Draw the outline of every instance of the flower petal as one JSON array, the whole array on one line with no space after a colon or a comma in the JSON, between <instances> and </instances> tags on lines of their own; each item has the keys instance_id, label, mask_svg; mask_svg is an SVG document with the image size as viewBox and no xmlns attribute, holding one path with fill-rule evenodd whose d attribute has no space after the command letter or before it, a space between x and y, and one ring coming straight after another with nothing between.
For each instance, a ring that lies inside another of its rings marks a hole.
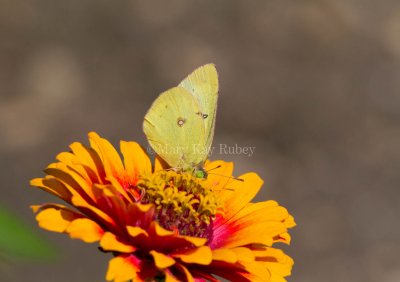
<instances>
[{"instance_id":1,"label":"flower petal","mask_svg":"<svg viewBox=\"0 0 400 282\"><path fill-rule=\"evenodd\" d=\"M114 251L124 253L130 253L135 252L136 248L130 245L124 243L119 240L114 234L106 231L100 241L100 246L103 250L108 251Z\"/></svg>"},{"instance_id":2,"label":"flower petal","mask_svg":"<svg viewBox=\"0 0 400 282\"><path fill-rule=\"evenodd\" d=\"M232 179L233 166L233 162L225 162L220 160L216 161L212 161L212 162L207 160L204 165L205 171L210 171L206 180L206 183L216 191L221 191L222 195L225 191L223 190L233 181L237 181Z\"/></svg>"},{"instance_id":3,"label":"flower petal","mask_svg":"<svg viewBox=\"0 0 400 282\"><path fill-rule=\"evenodd\" d=\"M152 167L150 160L143 147L141 147L138 143L134 142L129 142L121 141L120 144L121 151L123 155L124 159L124 164L127 175L130 180L132 185L135 185L140 175L147 173L151 173Z\"/></svg>"},{"instance_id":4,"label":"flower petal","mask_svg":"<svg viewBox=\"0 0 400 282\"><path fill-rule=\"evenodd\" d=\"M236 255L237 258L239 258L240 262L252 262L255 260L255 256L249 248L244 247L241 247L237 248L233 248L232 250Z\"/></svg>"},{"instance_id":5,"label":"flower petal","mask_svg":"<svg viewBox=\"0 0 400 282\"><path fill-rule=\"evenodd\" d=\"M281 250L275 248L267 247L263 247L261 248L257 248L252 250L258 261L263 262L269 270L274 278L273 282L274 281L286 281L279 277L285 277L291 275L291 270L294 264L293 259L288 256Z\"/></svg>"},{"instance_id":6,"label":"flower petal","mask_svg":"<svg viewBox=\"0 0 400 282\"><path fill-rule=\"evenodd\" d=\"M84 166L88 172L88 174L92 177L93 181L97 180L97 183L105 184L102 180L104 180L105 174L104 168L97 153L92 149L87 147L80 143L75 142L70 145L70 147L76 158L76 161Z\"/></svg>"},{"instance_id":7,"label":"flower petal","mask_svg":"<svg viewBox=\"0 0 400 282\"><path fill-rule=\"evenodd\" d=\"M100 157L103 163L107 176L113 176L117 178L124 175L124 168L120 157L118 153L108 140L101 138L98 134L94 132L89 132L89 138L91 146L97 153Z\"/></svg>"},{"instance_id":8,"label":"flower petal","mask_svg":"<svg viewBox=\"0 0 400 282\"><path fill-rule=\"evenodd\" d=\"M91 220L87 218L78 218L80 219L73 220L66 230L66 231L70 236L71 238L76 239L80 239L85 242L90 243L94 242L99 241L101 237L102 237L104 232L103 230L98 224Z\"/></svg>"},{"instance_id":9,"label":"flower petal","mask_svg":"<svg viewBox=\"0 0 400 282\"><path fill-rule=\"evenodd\" d=\"M82 215L65 207L60 205L59 206L55 205L44 205L39 207L33 207L35 212L40 209L41 211L37 214L36 219L38 222L40 227L47 230L55 232L60 232L60 233L64 232L68 227L73 220L84 217Z\"/></svg>"},{"instance_id":10,"label":"flower petal","mask_svg":"<svg viewBox=\"0 0 400 282\"><path fill-rule=\"evenodd\" d=\"M60 182L55 178L51 176L47 176L44 178L36 178L31 180L30 183L31 186L35 186L58 197L66 201L66 202L70 202L71 196L72 195L70 191Z\"/></svg>"},{"instance_id":11,"label":"flower petal","mask_svg":"<svg viewBox=\"0 0 400 282\"><path fill-rule=\"evenodd\" d=\"M285 236L287 229L285 225L285 219L290 217L286 209L280 206L275 201L267 201L254 204L250 203L248 204L228 220L217 216L214 227L214 239L210 246L214 249L217 248L226 247L233 248L257 243L270 246L275 241L283 240L284 238L277 237L281 235Z\"/></svg>"},{"instance_id":12,"label":"flower petal","mask_svg":"<svg viewBox=\"0 0 400 282\"><path fill-rule=\"evenodd\" d=\"M125 282L130 280L139 281L144 281L138 277L138 272L140 272L140 260L132 255L121 255L110 260L108 270L106 276L106 281Z\"/></svg>"},{"instance_id":13,"label":"flower petal","mask_svg":"<svg viewBox=\"0 0 400 282\"><path fill-rule=\"evenodd\" d=\"M202 247L187 250L173 253L172 256L175 257L180 258L183 262L188 263L194 263L203 265L207 265L211 263L212 259L212 254L211 249L207 246L200 246Z\"/></svg>"},{"instance_id":14,"label":"flower petal","mask_svg":"<svg viewBox=\"0 0 400 282\"><path fill-rule=\"evenodd\" d=\"M175 264L175 260L171 257L163 254L164 253L157 252L153 250L148 253L153 256L155 265L160 269L164 269L169 267Z\"/></svg>"},{"instance_id":15,"label":"flower petal","mask_svg":"<svg viewBox=\"0 0 400 282\"><path fill-rule=\"evenodd\" d=\"M127 230L130 236L131 235L133 237L138 237L136 236L142 235L146 237L149 237L148 233L144 230L142 228L135 226L127 226Z\"/></svg>"},{"instance_id":16,"label":"flower petal","mask_svg":"<svg viewBox=\"0 0 400 282\"><path fill-rule=\"evenodd\" d=\"M169 166L160 156L156 155L155 160L154 168L154 172L155 172L169 168Z\"/></svg>"},{"instance_id":17,"label":"flower petal","mask_svg":"<svg viewBox=\"0 0 400 282\"><path fill-rule=\"evenodd\" d=\"M218 249L212 250L212 259L218 261L223 261L227 263L231 263L233 264L237 262L237 257L235 252L230 249L226 249L220 248L222 249Z\"/></svg>"},{"instance_id":18,"label":"flower petal","mask_svg":"<svg viewBox=\"0 0 400 282\"><path fill-rule=\"evenodd\" d=\"M253 173L248 173L238 177L244 181L233 181L227 186L225 190L221 191L221 198L224 203L224 207L225 217L228 220L249 203L258 192L262 185L263 181L257 174Z\"/></svg>"},{"instance_id":19,"label":"flower petal","mask_svg":"<svg viewBox=\"0 0 400 282\"><path fill-rule=\"evenodd\" d=\"M182 264L177 263L177 264L174 265L174 269L178 270L174 272L175 275L178 279L178 281L195 282L193 277L190 271Z\"/></svg>"}]
</instances>

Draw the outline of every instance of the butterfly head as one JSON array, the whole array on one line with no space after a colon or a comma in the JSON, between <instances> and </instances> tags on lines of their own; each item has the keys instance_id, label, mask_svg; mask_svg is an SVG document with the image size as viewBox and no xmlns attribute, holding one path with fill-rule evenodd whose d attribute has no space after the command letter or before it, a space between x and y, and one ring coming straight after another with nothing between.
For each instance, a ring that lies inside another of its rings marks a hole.
<instances>
[{"instance_id":1,"label":"butterfly head","mask_svg":"<svg viewBox=\"0 0 400 282\"><path fill-rule=\"evenodd\" d=\"M198 168L197 167L194 171L194 174L196 178L205 179L207 179L208 175L207 171L202 167Z\"/></svg>"}]
</instances>

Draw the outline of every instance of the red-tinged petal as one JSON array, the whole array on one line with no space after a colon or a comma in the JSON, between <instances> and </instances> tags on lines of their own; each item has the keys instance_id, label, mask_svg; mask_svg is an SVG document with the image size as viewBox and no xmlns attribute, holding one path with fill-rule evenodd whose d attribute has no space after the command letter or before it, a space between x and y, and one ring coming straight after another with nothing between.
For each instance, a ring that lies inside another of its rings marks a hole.
<instances>
[{"instance_id":1,"label":"red-tinged petal","mask_svg":"<svg viewBox=\"0 0 400 282\"><path fill-rule=\"evenodd\" d=\"M121 282L125 282L130 280L137 281L144 281L138 276L138 272L140 272L140 260L133 255L121 255L110 260L108 270L106 276L106 280L108 281Z\"/></svg>"},{"instance_id":2,"label":"red-tinged petal","mask_svg":"<svg viewBox=\"0 0 400 282\"><path fill-rule=\"evenodd\" d=\"M131 203L133 202L131 198L128 194L126 190L120 183L116 178L112 177L107 177L107 178L111 183L115 190L114 194L117 195L119 194L123 196L123 197L127 202Z\"/></svg>"},{"instance_id":3,"label":"red-tinged petal","mask_svg":"<svg viewBox=\"0 0 400 282\"><path fill-rule=\"evenodd\" d=\"M95 242L100 240L103 235L104 231L103 230L98 224L91 220L87 218L82 218L74 220L73 220L66 230L66 233L68 233L72 239L79 239L85 242L90 243Z\"/></svg>"},{"instance_id":4,"label":"red-tinged petal","mask_svg":"<svg viewBox=\"0 0 400 282\"><path fill-rule=\"evenodd\" d=\"M195 267L193 267L189 269L189 270L193 277L195 282L218 282L222 281L218 279L211 275L210 271L200 271Z\"/></svg>"},{"instance_id":5,"label":"red-tinged petal","mask_svg":"<svg viewBox=\"0 0 400 282\"><path fill-rule=\"evenodd\" d=\"M105 139L100 137L94 132L89 132L89 138L91 146L97 153L100 157L103 163L107 176L113 176L117 178L124 176L125 171L120 157L118 153L112 145Z\"/></svg>"},{"instance_id":6,"label":"red-tinged petal","mask_svg":"<svg viewBox=\"0 0 400 282\"><path fill-rule=\"evenodd\" d=\"M63 184L53 177L49 176L44 177L46 178L36 178L31 180L30 183L31 186L35 186L58 197L62 199L67 202L70 202L71 197L71 193Z\"/></svg>"},{"instance_id":7,"label":"red-tinged petal","mask_svg":"<svg viewBox=\"0 0 400 282\"><path fill-rule=\"evenodd\" d=\"M84 216L63 206L49 205L44 205L42 206L36 206L32 207L35 212L39 211L36 217L40 227L47 230L55 232L63 233L67 229L71 222Z\"/></svg>"},{"instance_id":8,"label":"red-tinged petal","mask_svg":"<svg viewBox=\"0 0 400 282\"><path fill-rule=\"evenodd\" d=\"M130 216L127 211L127 206L124 201L122 196L116 190L114 186L110 185L94 185L93 190L96 197L96 204L97 208L105 213L116 222L117 225L122 226L126 225L127 218Z\"/></svg>"},{"instance_id":9,"label":"red-tinged petal","mask_svg":"<svg viewBox=\"0 0 400 282\"><path fill-rule=\"evenodd\" d=\"M236 230L232 235L223 242L222 246L226 248L232 248L246 245L251 244L263 244L268 246L272 245L273 241L273 237L279 234L286 232L286 227L280 222L274 222L270 221L272 222L267 222L257 225L238 228Z\"/></svg>"},{"instance_id":10,"label":"red-tinged petal","mask_svg":"<svg viewBox=\"0 0 400 282\"><path fill-rule=\"evenodd\" d=\"M126 225L135 226L139 226L142 228L147 229L150 225L153 220L154 210L155 209L154 205L150 204L145 204L132 203L128 204L128 210L127 214L130 216L126 219Z\"/></svg>"},{"instance_id":11,"label":"red-tinged petal","mask_svg":"<svg viewBox=\"0 0 400 282\"><path fill-rule=\"evenodd\" d=\"M193 282L194 282L194 279L192 275L188 269L182 264L176 263L173 268L173 272L174 274L178 279L178 281Z\"/></svg>"},{"instance_id":12,"label":"red-tinged petal","mask_svg":"<svg viewBox=\"0 0 400 282\"><path fill-rule=\"evenodd\" d=\"M165 273L165 282L180 282L180 280L179 280L172 274L170 270L166 270Z\"/></svg>"},{"instance_id":13,"label":"red-tinged petal","mask_svg":"<svg viewBox=\"0 0 400 282\"><path fill-rule=\"evenodd\" d=\"M276 202L272 201L267 201L254 204L248 204L228 220L218 217L214 225L214 237L212 243L210 244L213 249L223 247L230 247L230 248L242 246L249 244L258 243L267 245L271 245L276 238L281 234L288 233L284 221L290 216L285 208L278 206Z\"/></svg>"},{"instance_id":14,"label":"red-tinged petal","mask_svg":"<svg viewBox=\"0 0 400 282\"><path fill-rule=\"evenodd\" d=\"M157 252L153 250L149 252L152 257L153 255L154 262L158 269L163 269L167 268L175 264L175 260L171 257L163 254L164 253Z\"/></svg>"},{"instance_id":15,"label":"red-tinged petal","mask_svg":"<svg viewBox=\"0 0 400 282\"><path fill-rule=\"evenodd\" d=\"M207 241L207 238L202 238L183 236L178 236L172 231L167 230L163 228L156 222L152 222L148 230L149 237L153 239L148 242L148 248L159 251L165 253L169 253L174 251L177 249L185 249L204 245Z\"/></svg>"},{"instance_id":16,"label":"red-tinged petal","mask_svg":"<svg viewBox=\"0 0 400 282\"><path fill-rule=\"evenodd\" d=\"M109 232L105 232L100 241L100 246L103 250L108 251L112 251L124 253L130 253L135 252L136 248L132 246L122 242L117 238L115 234Z\"/></svg>"},{"instance_id":17,"label":"red-tinged petal","mask_svg":"<svg viewBox=\"0 0 400 282\"><path fill-rule=\"evenodd\" d=\"M212 260L219 261L224 261L224 262L233 264L237 262L238 259L235 252L230 249L221 249L223 248L219 249L212 250Z\"/></svg>"},{"instance_id":18,"label":"red-tinged petal","mask_svg":"<svg viewBox=\"0 0 400 282\"><path fill-rule=\"evenodd\" d=\"M182 251L176 252L172 254L172 256L178 258L182 261L186 263L193 263L197 264L206 265L210 264L212 260L212 254L211 249L207 246L200 246L202 247Z\"/></svg>"},{"instance_id":19,"label":"red-tinged petal","mask_svg":"<svg viewBox=\"0 0 400 282\"><path fill-rule=\"evenodd\" d=\"M101 210L89 204L80 197L73 196L72 201L71 201L73 205L96 221L105 225L110 229L115 230L120 230L120 228L110 216L105 213Z\"/></svg>"},{"instance_id":20,"label":"red-tinged petal","mask_svg":"<svg viewBox=\"0 0 400 282\"><path fill-rule=\"evenodd\" d=\"M123 155L124 159L124 163L125 169L131 185L135 185L140 175L146 174L150 174L152 170L152 165L148 156L146 152L143 147L141 147L138 143L134 142L129 142L121 141L120 144L121 151Z\"/></svg>"}]
</instances>

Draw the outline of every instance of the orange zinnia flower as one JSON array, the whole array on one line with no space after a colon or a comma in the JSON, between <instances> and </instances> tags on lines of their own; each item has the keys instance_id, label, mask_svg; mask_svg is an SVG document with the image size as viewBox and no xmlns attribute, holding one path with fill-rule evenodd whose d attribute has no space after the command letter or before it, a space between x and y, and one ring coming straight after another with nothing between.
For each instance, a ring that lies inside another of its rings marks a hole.
<instances>
[{"instance_id":1,"label":"orange zinnia flower","mask_svg":"<svg viewBox=\"0 0 400 282\"><path fill-rule=\"evenodd\" d=\"M263 183L256 173L248 173L240 176L241 181L232 179L233 164L221 161L206 162L205 169L217 168L205 179L199 179L191 174L169 170L163 161L157 157L153 167L144 149L135 142L121 142L122 161L118 153L110 143L93 132L89 134L90 148L78 143L70 144L71 152L64 152L57 155L58 162L50 164L45 170L47 177L32 179L31 184L57 196L76 209L57 204L47 204L32 207L40 227L52 231L66 233L72 238L80 239L86 242L99 242L100 249L105 252L112 252L114 256L110 261L106 277L107 281L219 281L218 277L236 281L285 281L284 277L289 275L294 261L278 249L270 247L277 242L290 243L290 237L286 230L295 225L293 217L274 201L251 203L252 198L256 195Z\"/></svg>"}]
</instances>

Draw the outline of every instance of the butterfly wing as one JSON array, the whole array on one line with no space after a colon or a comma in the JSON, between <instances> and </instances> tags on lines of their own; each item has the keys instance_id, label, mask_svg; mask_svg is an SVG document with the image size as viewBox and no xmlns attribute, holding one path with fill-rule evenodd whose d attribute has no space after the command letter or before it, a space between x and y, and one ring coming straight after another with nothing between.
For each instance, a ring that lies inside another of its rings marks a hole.
<instances>
[{"instance_id":1,"label":"butterfly wing","mask_svg":"<svg viewBox=\"0 0 400 282\"><path fill-rule=\"evenodd\" d=\"M193 72L180 83L179 86L184 88L194 96L200 105L201 111L198 113L203 119L206 135L204 143L198 145L204 150L208 152L211 146L214 134L216 111L218 96L218 75L214 64L207 64L197 69ZM206 154L201 162L204 162L207 156Z\"/></svg>"},{"instance_id":2,"label":"butterfly wing","mask_svg":"<svg viewBox=\"0 0 400 282\"><path fill-rule=\"evenodd\" d=\"M185 169L191 168L197 165L203 161L207 152L201 151L201 146L205 141L206 135L203 118L197 114L201 109L197 100L186 90L180 87L175 87L164 92L155 100L144 118L143 129L152 148L172 167L177 167Z\"/></svg>"}]
</instances>

